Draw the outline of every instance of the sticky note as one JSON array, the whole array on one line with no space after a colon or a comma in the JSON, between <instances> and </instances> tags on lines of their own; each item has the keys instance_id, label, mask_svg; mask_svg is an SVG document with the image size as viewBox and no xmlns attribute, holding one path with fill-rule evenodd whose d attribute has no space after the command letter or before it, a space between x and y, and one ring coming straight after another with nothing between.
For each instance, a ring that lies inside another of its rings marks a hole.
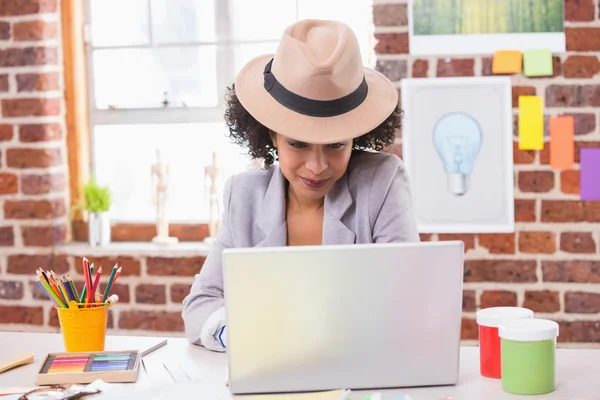
<instances>
[{"instance_id":1,"label":"sticky note","mask_svg":"<svg viewBox=\"0 0 600 400\"><path fill-rule=\"evenodd\" d=\"M580 170L581 200L600 200L600 148L582 148L580 155L580 165L581 171Z\"/></svg>"},{"instance_id":2,"label":"sticky note","mask_svg":"<svg viewBox=\"0 0 600 400\"><path fill-rule=\"evenodd\" d=\"M555 117L551 117L549 121L550 141L550 162L551 168L564 170L569 169L573 169L574 159L574 118L571 116L559 116Z\"/></svg>"},{"instance_id":3,"label":"sticky note","mask_svg":"<svg viewBox=\"0 0 600 400\"><path fill-rule=\"evenodd\" d=\"M538 49L533 49L531 50L526 50L523 55L523 67L525 76L553 76L553 65L552 54L550 50Z\"/></svg>"},{"instance_id":4,"label":"sticky note","mask_svg":"<svg viewBox=\"0 0 600 400\"><path fill-rule=\"evenodd\" d=\"M518 126L519 130L519 149L524 150L540 150L544 148L543 139L543 127L544 127L542 98L537 96L519 96L518 102L519 106Z\"/></svg>"},{"instance_id":5,"label":"sticky note","mask_svg":"<svg viewBox=\"0 0 600 400\"><path fill-rule=\"evenodd\" d=\"M492 74L508 74L517 73L521 72L522 68L522 53L519 51L497 51L494 56L492 66Z\"/></svg>"}]
</instances>

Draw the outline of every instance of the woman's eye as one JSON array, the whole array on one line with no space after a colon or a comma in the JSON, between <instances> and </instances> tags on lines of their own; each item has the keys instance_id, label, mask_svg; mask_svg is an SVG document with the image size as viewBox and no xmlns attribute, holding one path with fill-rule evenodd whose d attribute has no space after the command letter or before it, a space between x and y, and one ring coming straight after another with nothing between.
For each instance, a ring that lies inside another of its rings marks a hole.
<instances>
[{"instance_id":1,"label":"woman's eye","mask_svg":"<svg viewBox=\"0 0 600 400\"><path fill-rule=\"evenodd\" d=\"M294 148L302 148L307 146L303 143L293 142L289 142L289 145L293 147Z\"/></svg>"},{"instance_id":2,"label":"woman's eye","mask_svg":"<svg viewBox=\"0 0 600 400\"><path fill-rule=\"evenodd\" d=\"M345 145L341 143L338 143L334 144L330 144L329 147L336 149L338 149L344 146Z\"/></svg>"}]
</instances>

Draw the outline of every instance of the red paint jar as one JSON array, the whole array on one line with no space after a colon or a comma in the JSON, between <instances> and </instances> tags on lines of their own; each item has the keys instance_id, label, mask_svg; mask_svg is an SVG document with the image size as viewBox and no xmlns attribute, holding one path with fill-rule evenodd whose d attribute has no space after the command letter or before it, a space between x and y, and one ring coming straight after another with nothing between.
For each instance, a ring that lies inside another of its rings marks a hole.
<instances>
[{"instance_id":1,"label":"red paint jar","mask_svg":"<svg viewBox=\"0 0 600 400\"><path fill-rule=\"evenodd\" d=\"M516 319L522 319L533 318L534 313L530 309L519 307L493 307L482 309L477 312L477 323L479 327L480 368L480 374L486 377L501 379L501 353L500 338L498 332L498 328L503 322Z\"/></svg>"}]
</instances>

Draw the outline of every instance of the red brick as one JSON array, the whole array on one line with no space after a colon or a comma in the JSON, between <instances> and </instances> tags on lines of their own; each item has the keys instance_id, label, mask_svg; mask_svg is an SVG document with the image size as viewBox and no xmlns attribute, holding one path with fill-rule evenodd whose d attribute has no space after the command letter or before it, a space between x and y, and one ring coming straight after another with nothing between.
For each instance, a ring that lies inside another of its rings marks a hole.
<instances>
[{"instance_id":1,"label":"red brick","mask_svg":"<svg viewBox=\"0 0 600 400\"><path fill-rule=\"evenodd\" d=\"M472 312L476 311L476 292L472 290L464 290L463 293L462 310L468 312Z\"/></svg>"},{"instance_id":2,"label":"red brick","mask_svg":"<svg viewBox=\"0 0 600 400\"><path fill-rule=\"evenodd\" d=\"M518 174L518 183L519 189L523 192L545 193L548 192L554 188L554 172L550 171L520 171Z\"/></svg>"},{"instance_id":3,"label":"red brick","mask_svg":"<svg viewBox=\"0 0 600 400\"><path fill-rule=\"evenodd\" d=\"M420 241L425 242L431 241L432 239L432 235L430 234L419 234L420 238Z\"/></svg>"},{"instance_id":4,"label":"red brick","mask_svg":"<svg viewBox=\"0 0 600 400\"><path fill-rule=\"evenodd\" d=\"M491 76L495 75L492 71L493 62L493 58L491 57L483 57L482 60L482 71L481 69L482 76Z\"/></svg>"},{"instance_id":5,"label":"red brick","mask_svg":"<svg viewBox=\"0 0 600 400\"><path fill-rule=\"evenodd\" d=\"M37 175L39 174L23 175L21 179L21 191L25 194L33 195L42 194L46 194L52 192L61 191L65 189L66 181L64 173L53 173L51 174L45 174Z\"/></svg>"},{"instance_id":6,"label":"red brick","mask_svg":"<svg viewBox=\"0 0 600 400\"><path fill-rule=\"evenodd\" d=\"M375 54L407 54L409 51L409 46L408 33L404 32L405 33L376 33L375 36L377 43L375 46Z\"/></svg>"},{"instance_id":7,"label":"red brick","mask_svg":"<svg viewBox=\"0 0 600 400\"><path fill-rule=\"evenodd\" d=\"M475 319L467 318L463 317L461 327L461 340L478 340L478 326Z\"/></svg>"},{"instance_id":8,"label":"red brick","mask_svg":"<svg viewBox=\"0 0 600 400\"><path fill-rule=\"evenodd\" d=\"M6 200L4 206L4 214L6 219L52 219L64 216L66 215L65 202L63 198L47 200Z\"/></svg>"},{"instance_id":9,"label":"red brick","mask_svg":"<svg viewBox=\"0 0 600 400\"><path fill-rule=\"evenodd\" d=\"M36 98L30 99L6 99L2 100L2 115L5 117L19 117L42 116L55 116L60 114L60 101L56 99Z\"/></svg>"},{"instance_id":10,"label":"red brick","mask_svg":"<svg viewBox=\"0 0 600 400\"><path fill-rule=\"evenodd\" d=\"M600 85L586 85L581 87L581 98L580 102L581 106L590 107L600 107Z\"/></svg>"},{"instance_id":11,"label":"red brick","mask_svg":"<svg viewBox=\"0 0 600 400\"><path fill-rule=\"evenodd\" d=\"M14 234L13 227L11 226L3 226L5 227L0 227L0 247L7 247L14 246Z\"/></svg>"},{"instance_id":12,"label":"red brick","mask_svg":"<svg viewBox=\"0 0 600 400\"><path fill-rule=\"evenodd\" d=\"M190 293L191 285L189 284L172 284L170 290L171 301L174 303L179 303L183 302L184 298Z\"/></svg>"},{"instance_id":13,"label":"red brick","mask_svg":"<svg viewBox=\"0 0 600 400\"><path fill-rule=\"evenodd\" d=\"M141 273L140 261L130 256L115 256L113 257L87 257L90 263L94 264L96 270L101 266L103 266L103 278L107 278L110 274L114 265L118 264L122 269L120 277L129 276L139 276ZM78 274L83 275L82 262L82 258L77 258L75 261L75 268Z\"/></svg>"},{"instance_id":14,"label":"red brick","mask_svg":"<svg viewBox=\"0 0 600 400\"><path fill-rule=\"evenodd\" d=\"M582 148L600 148L600 142L594 141L585 141L577 140L576 142L575 140L574 153L574 162L576 163L580 163L580 159L581 151Z\"/></svg>"},{"instance_id":15,"label":"red brick","mask_svg":"<svg viewBox=\"0 0 600 400\"><path fill-rule=\"evenodd\" d=\"M59 90L59 77L58 73L54 72L48 73L32 74L20 74L16 75L17 83L17 89L19 92L28 91L44 91Z\"/></svg>"},{"instance_id":16,"label":"red brick","mask_svg":"<svg viewBox=\"0 0 600 400\"><path fill-rule=\"evenodd\" d=\"M429 63L428 60L418 59L413 62L412 69L412 77L417 78L424 78L428 76Z\"/></svg>"},{"instance_id":17,"label":"red brick","mask_svg":"<svg viewBox=\"0 0 600 400\"><path fill-rule=\"evenodd\" d=\"M532 282L537 282L536 269L536 260L519 260L497 259L490 259L486 260L465 260L464 281L467 282Z\"/></svg>"},{"instance_id":18,"label":"red brick","mask_svg":"<svg viewBox=\"0 0 600 400\"><path fill-rule=\"evenodd\" d=\"M18 179L16 175L8 173L0 173L0 195L14 194L18 192L18 182L17 184Z\"/></svg>"},{"instance_id":19,"label":"red brick","mask_svg":"<svg viewBox=\"0 0 600 400\"><path fill-rule=\"evenodd\" d=\"M512 107L514 108L518 108L518 100L519 96L535 96L536 94L536 88L531 86L513 86L512 89Z\"/></svg>"},{"instance_id":20,"label":"red brick","mask_svg":"<svg viewBox=\"0 0 600 400\"><path fill-rule=\"evenodd\" d=\"M596 126L595 115L591 113L565 113L562 115L568 116L572 116L574 119L574 135L584 135L592 133L596 130Z\"/></svg>"},{"instance_id":21,"label":"red brick","mask_svg":"<svg viewBox=\"0 0 600 400\"><path fill-rule=\"evenodd\" d=\"M11 32L10 28L11 26L9 22L6 22L0 21L0 40L9 40L11 37Z\"/></svg>"},{"instance_id":22,"label":"red brick","mask_svg":"<svg viewBox=\"0 0 600 400\"><path fill-rule=\"evenodd\" d=\"M37 142L54 141L62 139L62 130L60 125L56 123L50 123L48 124L35 124L23 125L19 127L19 137L21 142Z\"/></svg>"},{"instance_id":23,"label":"red brick","mask_svg":"<svg viewBox=\"0 0 600 400\"><path fill-rule=\"evenodd\" d=\"M508 306L517 306L517 294L511 291L497 290L487 290L482 293L480 300L480 306L482 309L491 307Z\"/></svg>"},{"instance_id":24,"label":"red brick","mask_svg":"<svg viewBox=\"0 0 600 400\"><path fill-rule=\"evenodd\" d=\"M546 88L545 97L545 107L577 107L581 106L581 87L576 85L550 85Z\"/></svg>"},{"instance_id":25,"label":"red brick","mask_svg":"<svg viewBox=\"0 0 600 400\"><path fill-rule=\"evenodd\" d=\"M526 253L536 253L551 254L556 251L556 234L552 232L538 231L521 231L519 235L519 251Z\"/></svg>"},{"instance_id":26,"label":"red brick","mask_svg":"<svg viewBox=\"0 0 600 400\"><path fill-rule=\"evenodd\" d=\"M13 136L13 126L8 124L0 124L0 142L4 141L8 141L12 140Z\"/></svg>"},{"instance_id":27,"label":"red brick","mask_svg":"<svg viewBox=\"0 0 600 400\"><path fill-rule=\"evenodd\" d=\"M124 329L137 329L155 331L166 332L183 331L184 329L183 320L180 312L152 311L128 310L126 311L121 311L119 317L119 328Z\"/></svg>"},{"instance_id":28,"label":"red brick","mask_svg":"<svg viewBox=\"0 0 600 400\"><path fill-rule=\"evenodd\" d=\"M39 149L11 148L6 151L6 162L9 167L18 168L46 168L63 164L60 149L55 148L51 149Z\"/></svg>"},{"instance_id":29,"label":"red brick","mask_svg":"<svg viewBox=\"0 0 600 400\"><path fill-rule=\"evenodd\" d=\"M600 293L581 292L569 291L565 293L565 312L570 313L594 314L600 312Z\"/></svg>"},{"instance_id":30,"label":"red brick","mask_svg":"<svg viewBox=\"0 0 600 400\"><path fill-rule=\"evenodd\" d=\"M565 20L577 22L592 21L594 20L595 12L594 0L565 0L564 7L565 16Z\"/></svg>"},{"instance_id":31,"label":"red brick","mask_svg":"<svg viewBox=\"0 0 600 400\"><path fill-rule=\"evenodd\" d=\"M0 281L0 299L4 299L17 300L22 298L24 293L23 286L22 282L14 281Z\"/></svg>"},{"instance_id":32,"label":"red brick","mask_svg":"<svg viewBox=\"0 0 600 400\"><path fill-rule=\"evenodd\" d=\"M66 226L63 224L55 226L22 226L21 230L23 238L23 242L25 246L52 246L64 242L66 238Z\"/></svg>"},{"instance_id":33,"label":"red brick","mask_svg":"<svg viewBox=\"0 0 600 400\"><path fill-rule=\"evenodd\" d=\"M27 47L25 48L9 48L0 50L0 67L38 66L45 65L58 65L58 54L56 48L48 47Z\"/></svg>"},{"instance_id":34,"label":"red brick","mask_svg":"<svg viewBox=\"0 0 600 400\"><path fill-rule=\"evenodd\" d=\"M541 222L600 222L600 202L587 201L554 200L542 200L542 212Z\"/></svg>"},{"instance_id":35,"label":"red brick","mask_svg":"<svg viewBox=\"0 0 600 400\"><path fill-rule=\"evenodd\" d=\"M529 291L529 290L525 292L525 298L523 303L523 307L528 308L535 312L548 313L560 312L560 302L559 293L555 291L546 290L540 291Z\"/></svg>"},{"instance_id":36,"label":"red brick","mask_svg":"<svg viewBox=\"0 0 600 400\"><path fill-rule=\"evenodd\" d=\"M559 331L558 342L574 342L578 343L593 342L597 343L600 342L600 321L557 321L559 324Z\"/></svg>"},{"instance_id":37,"label":"red brick","mask_svg":"<svg viewBox=\"0 0 600 400\"><path fill-rule=\"evenodd\" d=\"M35 276L35 270L40 267L46 270L53 270L59 274L65 274L70 271L67 259L65 256L58 256L50 254L18 254L16 255L9 255L8 258L7 272L14 274L25 274Z\"/></svg>"},{"instance_id":38,"label":"red brick","mask_svg":"<svg viewBox=\"0 0 600 400\"><path fill-rule=\"evenodd\" d=\"M57 38L57 22L48 22L40 20L35 21L17 22L13 24L13 39L16 41L36 41L53 39Z\"/></svg>"},{"instance_id":39,"label":"red brick","mask_svg":"<svg viewBox=\"0 0 600 400\"><path fill-rule=\"evenodd\" d=\"M16 16L43 13L51 13L57 11L57 0L8 0L0 2L0 16Z\"/></svg>"},{"instance_id":40,"label":"red brick","mask_svg":"<svg viewBox=\"0 0 600 400\"><path fill-rule=\"evenodd\" d=\"M600 261L586 260L570 260L566 261L542 261L543 279L544 281L549 282L600 283Z\"/></svg>"},{"instance_id":41,"label":"red brick","mask_svg":"<svg viewBox=\"0 0 600 400\"><path fill-rule=\"evenodd\" d=\"M18 324L39 325L43 325L43 311L42 307L29 307L10 304L12 305L0 305L0 323L9 324Z\"/></svg>"},{"instance_id":42,"label":"red brick","mask_svg":"<svg viewBox=\"0 0 600 400\"><path fill-rule=\"evenodd\" d=\"M564 64L564 76L567 78L591 78L600 72L600 62L596 56L592 56L572 55L567 58Z\"/></svg>"},{"instance_id":43,"label":"red brick","mask_svg":"<svg viewBox=\"0 0 600 400\"><path fill-rule=\"evenodd\" d=\"M441 241L456 241L456 240L464 242L464 251L466 252L471 249L474 249L475 245L475 235L471 234L439 234L437 238Z\"/></svg>"},{"instance_id":44,"label":"red brick","mask_svg":"<svg viewBox=\"0 0 600 400\"><path fill-rule=\"evenodd\" d=\"M565 28L566 40L566 47L567 51L600 51L600 28L596 27L583 27L579 28Z\"/></svg>"},{"instance_id":45,"label":"red brick","mask_svg":"<svg viewBox=\"0 0 600 400\"><path fill-rule=\"evenodd\" d=\"M515 222L536 222L535 200L516 199L514 204L515 210Z\"/></svg>"},{"instance_id":46,"label":"red brick","mask_svg":"<svg viewBox=\"0 0 600 400\"><path fill-rule=\"evenodd\" d=\"M0 74L0 92L8 92L9 90L9 83L8 74Z\"/></svg>"},{"instance_id":47,"label":"red brick","mask_svg":"<svg viewBox=\"0 0 600 400\"><path fill-rule=\"evenodd\" d=\"M591 232L562 232L560 239L560 250L571 253L596 253L596 243L593 237Z\"/></svg>"},{"instance_id":48,"label":"red brick","mask_svg":"<svg viewBox=\"0 0 600 400\"><path fill-rule=\"evenodd\" d=\"M485 247L490 254L515 254L515 235L511 233L512 234L478 234L478 242L479 246Z\"/></svg>"},{"instance_id":49,"label":"red brick","mask_svg":"<svg viewBox=\"0 0 600 400\"><path fill-rule=\"evenodd\" d=\"M444 59L438 59L437 65L436 76L441 77L457 77L474 76L474 59L451 59L447 61Z\"/></svg>"},{"instance_id":50,"label":"red brick","mask_svg":"<svg viewBox=\"0 0 600 400\"><path fill-rule=\"evenodd\" d=\"M580 194L580 172L577 170L566 170L561 172L560 178L561 182L561 191L566 194Z\"/></svg>"},{"instance_id":51,"label":"red brick","mask_svg":"<svg viewBox=\"0 0 600 400\"><path fill-rule=\"evenodd\" d=\"M373 20L375 26L408 26L408 13L406 4L373 4Z\"/></svg>"},{"instance_id":52,"label":"red brick","mask_svg":"<svg viewBox=\"0 0 600 400\"><path fill-rule=\"evenodd\" d=\"M162 304L166 304L166 289L165 285L149 284L141 284L136 287L135 292L136 303Z\"/></svg>"},{"instance_id":53,"label":"red brick","mask_svg":"<svg viewBox=\"0 0 600 400\"><path fill-rule=\"evenodd\" d=\"M147 260L147 271L149 275L172 276L193 276L199 273L205 260L205 257L187 257L183 258L155 257L149 257Z\"/></svg>"},{"instance_id":54,"label":"red brick","mask_svg":"<svg viewBox=\"0 0 600 400\"><path fill-rule=\"evenodd\" d=\"M518 146L518 142L513 142L513 160L514 164L531 164L535 162L535 151L529 150L520 150Z\"/></svg>"}]
</instances>

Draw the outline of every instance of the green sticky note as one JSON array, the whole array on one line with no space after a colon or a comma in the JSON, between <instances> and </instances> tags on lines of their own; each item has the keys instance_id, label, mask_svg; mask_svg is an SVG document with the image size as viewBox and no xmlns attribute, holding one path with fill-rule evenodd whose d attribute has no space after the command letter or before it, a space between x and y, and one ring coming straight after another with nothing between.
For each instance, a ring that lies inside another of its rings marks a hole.
<instances>
[{"instance_id":1,"label":"green sticky note","mask_svg":"<svg viewBox=\"0 0 600 400\"><path fill-rule=\"evenodd\" d=\"M553 65L552 54L550 50L538 49L526 50L523 54L523 68L525 76L553 76Z\"/></svg>"}]
</instances>

